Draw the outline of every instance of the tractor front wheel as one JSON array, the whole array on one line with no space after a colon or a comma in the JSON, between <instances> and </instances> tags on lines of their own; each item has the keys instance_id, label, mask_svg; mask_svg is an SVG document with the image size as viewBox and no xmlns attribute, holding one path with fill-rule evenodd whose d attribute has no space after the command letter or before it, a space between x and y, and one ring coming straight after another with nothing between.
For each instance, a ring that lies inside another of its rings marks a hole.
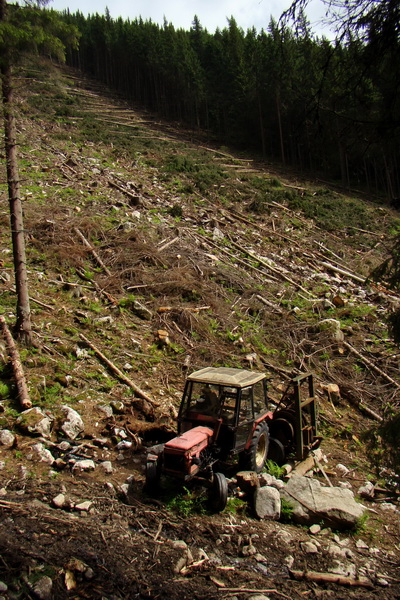
<instances>
[{"instance_id":1,"label":"tractor front wheel","mask_svg":"<svg viewBox=\"0 0 400 600\"><path fill-rule=\"evenodd\" d=\"M241 468L259 473L261 472L265 464L267 458L269 446L269 430L266 423L263 422L258 424L253 433L250 444L248 449L244 451L240 457Z\"/></svg>"},{"instance_id":2,"label":"tractor front wheel","mask_svg":"<svg viewBox=\"0 0 400 600\"><path fill-rule=\"evenodd\" d=\"M208 501L210 509L216 512L221 512L226 507L228 495L228 485L226 477L221 473L218 472L213 474L213 478L209 489L208 496Z\"/></svg>"},{"instance_id":3,"label":"tractor front wheel","mask_svg":"<svg viewBox=\"0 0 400 600\"><path fill-rule=\"evenodd\" d=\"M145 479L145 490L151 493L158 489L160 482L160 471L159 460L147 460L146 464Z\"/></svg>"}]
</instances>

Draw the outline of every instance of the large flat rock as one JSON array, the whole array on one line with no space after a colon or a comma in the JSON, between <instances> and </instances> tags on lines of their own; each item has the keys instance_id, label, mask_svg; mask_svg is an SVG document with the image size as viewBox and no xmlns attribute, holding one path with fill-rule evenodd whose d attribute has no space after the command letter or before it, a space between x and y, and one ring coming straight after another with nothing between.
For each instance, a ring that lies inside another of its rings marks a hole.
<instances>
[{"instance_id":1,"label":"large flat rock","mask_svg":"<svg viewBox=\"0 0 400 600\"><path fill-rule=\"evenodd\" d=\"M365 510L363 506L357 503L351 490L335 487L323 487L319 481L311 478L295 476L291 478L285 487L280 491L281 497L286 499L293 507L293 520L298 523L304 524L323 523L327 526L337 529L353 528L363 514Z\"/></svg>"}]
</instances>

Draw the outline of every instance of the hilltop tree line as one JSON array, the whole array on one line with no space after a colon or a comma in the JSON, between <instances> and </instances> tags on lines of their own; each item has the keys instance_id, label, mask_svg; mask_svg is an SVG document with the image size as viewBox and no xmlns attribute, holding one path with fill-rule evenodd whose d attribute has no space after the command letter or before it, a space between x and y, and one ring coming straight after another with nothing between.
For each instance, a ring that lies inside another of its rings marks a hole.
<instances>
[{"instance_id":1,"label":"hilltop tree line","mask_svg":"<svg viewBox=\"0 0 400 600\"><path fill-rule=\"evenodd\" d=\"M271 20L266 31L242 30L232 17L227 22L227 27L210 35L196 16L190 30L177 29L167 21L161 26L150 21L112 19L108 12L103 16L64 13L64 18L79 29L81 36L79 50L68 51L68 63L95 77L128 98L165 118L207 131L223 143L260 152L265 157L315 175L339 181L345 186L355 186L395 200L400 196L399 161L399 94L400 72L397 67L400 58L398 32L389 37L387 24L383 35L372 34L360 36L351 31L334 42L314 37L301 6L294 29Z\"/></svg>"}]
</instances>

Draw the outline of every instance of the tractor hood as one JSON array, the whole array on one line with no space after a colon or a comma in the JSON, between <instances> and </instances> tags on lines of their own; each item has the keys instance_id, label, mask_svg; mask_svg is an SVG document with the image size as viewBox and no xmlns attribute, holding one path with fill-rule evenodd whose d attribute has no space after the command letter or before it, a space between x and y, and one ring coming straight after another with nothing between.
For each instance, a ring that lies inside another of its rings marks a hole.
<instances>
[{"instance_id":1,"label":"tractor hood","mask_svg":"<svg viewBox=\"0 0 400 600\"><path fill-rule=\"evenodd\" d=\"M165 444L165 451L180 452L185 453L190 451L191 455L193 451L199 451L208 445L210 439L213 435L213 430L207 427L201 426L197 426L174 438Z\"/></svg>"}]
</instances>

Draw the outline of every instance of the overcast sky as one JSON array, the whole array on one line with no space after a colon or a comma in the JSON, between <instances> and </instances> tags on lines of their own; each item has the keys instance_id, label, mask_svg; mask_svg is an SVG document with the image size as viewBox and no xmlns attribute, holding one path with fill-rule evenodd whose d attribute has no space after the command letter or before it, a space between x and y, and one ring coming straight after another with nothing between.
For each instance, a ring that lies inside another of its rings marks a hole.
<instances>
[{"instance_id":1,"label":"overcast sky","mask_svg":"<svg viewBox=\"0 0 400 600\"><path fill-rule=\"evenodd\" d=\"M290 0L107 0L56 0L52 0L48 7L57 10L63 10L69 8L71 12L80 11L84 14L104 14L107 5L113 18L121 17L133 19L140 16L145 20L151 20L162 25L165 18L177 28L190 29L194 16L197 15L202 25L212 34L218 26L222 30L227 24L227 18L233 16L240 27L246 30L254 26L258 30L267 29L271 16L278 20L283 11L290 6ZM312 24L316 25L315 30L319 32L317 23L323 13L323 9L320 0L312 0L307 15Z\"/></svg>"}]
</instances>

